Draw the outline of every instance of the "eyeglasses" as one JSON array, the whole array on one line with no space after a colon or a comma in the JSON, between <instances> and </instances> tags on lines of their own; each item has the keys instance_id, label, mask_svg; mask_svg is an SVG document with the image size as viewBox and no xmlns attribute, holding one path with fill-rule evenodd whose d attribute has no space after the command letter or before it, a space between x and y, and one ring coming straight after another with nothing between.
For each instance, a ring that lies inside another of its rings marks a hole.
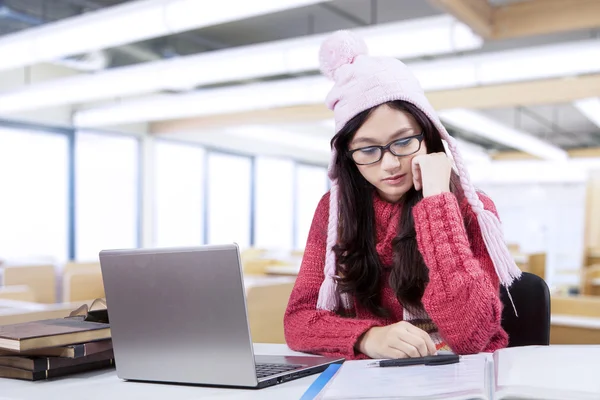
<instances>
[{"instance_id":1,"label":"eyeglasses","mask_svg":"<svg viewBox=\"0 0 600 400\"><path fill-rule=\"evenodd\" d=\"M421 134L396 140L384 146L370 146L356 149L349 151L349 154L355 163L359 165L367 165L379 162L382 158L385 151L389 150L394 155L399 157L411 155L419 151L424 137L422 132Z\"/></svg>"}]
</instances>

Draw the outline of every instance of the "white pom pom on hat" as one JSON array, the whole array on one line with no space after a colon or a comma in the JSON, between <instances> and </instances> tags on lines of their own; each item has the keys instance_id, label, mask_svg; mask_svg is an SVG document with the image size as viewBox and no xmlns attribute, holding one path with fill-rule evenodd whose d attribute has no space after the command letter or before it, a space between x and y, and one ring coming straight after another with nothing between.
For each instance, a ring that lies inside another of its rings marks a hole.
<instances>
[{"instance_id":1,"label":"white pom pom on hat","mask_svg":"<svg viewBox=\"0 0 600 400\"><path fill-rule=\"evenodd\" d=\"M363 39L349 31L341 30L334 33L322 43L319 53L319 58L320 70L322 74L330 79L335 79L335 73L342 66L353 63L356 58L361 55L368 55L368 50L366 44Z\"/></svg>"}]
</instances>

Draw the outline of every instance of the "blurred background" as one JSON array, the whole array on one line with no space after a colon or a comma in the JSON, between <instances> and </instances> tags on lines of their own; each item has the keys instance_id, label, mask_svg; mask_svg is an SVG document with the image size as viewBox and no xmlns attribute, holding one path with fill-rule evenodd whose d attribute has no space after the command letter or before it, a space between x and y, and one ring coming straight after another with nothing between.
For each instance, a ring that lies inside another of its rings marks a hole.
<instances>
[{"instance_id":1,"label":"blurred background","mask_svg":"<svg viewBox=\"0 0 600 400\"><path fill-rule=\"evenodd\" d=\"M318 46L335 29L352 29L366 40L371 54L398 57L412 68L449 131L458 141L475 185L494 199L503 222L506 240L520 268L544 277L553 294L553 341L600 342L600 0L278 0L209 2L200 0L0 0L0 254L2 275L0 290L0 324L63 313L77 303L104 296L97 252L111 248L182 246L236 241L241 247L248 293L257 288L276 291L256 294L257 304L249 303L251 316L273 306L274 320L253 319L256 341L278 341L280 317L300 262L316 204L329 187L326 171L334 122L323 101L332 84L318 73Z\"/></svg>"}]
</instances>

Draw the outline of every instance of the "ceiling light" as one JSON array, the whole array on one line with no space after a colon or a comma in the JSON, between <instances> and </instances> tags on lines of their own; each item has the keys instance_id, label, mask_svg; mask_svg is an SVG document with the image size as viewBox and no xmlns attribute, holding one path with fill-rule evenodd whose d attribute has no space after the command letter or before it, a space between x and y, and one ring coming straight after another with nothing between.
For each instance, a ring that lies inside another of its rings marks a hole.
<instances>
[{"instance_id":1,"label":"ceiling light","mask_svg":"<svg viewBox=\"0 0 600 400\"><path fill-rule=\"evenodd\" d=\"M440 111L439 115L443 122L447 123L455 127L481 136L493 141L504 145L547 160L563 161L568 159L568 155L565 151L558 147L548 143L530 134L518 130L494 120L480 113L471 110L463 109L452 109Z\"/></svg>"},{"instance_id":2,"label":"ceiling light","mask_svg":"<svg viewBox=\"0 0 600 400\"><path fill-rule=\"evenodd\" d=\"M75 104L111 98L130 96L164 90L189 90L198 86L280 75L293 74L319 69L317 53L321 44L329 33L215 51L108 70L91 75L81 75L48 81L6 92L0 96L0 112L9 113L67 104ZM474 49L482 46L483 40L471 32L468 27L449 16L436 16L419 19L359 28L354 31L364 39L371 55L395 57L406 59L422 56L443 54ZM415 42L414 37L420 38Z\"/></svg>"},{"instance_id":3,"label":"ceiling light","mask_svg":"<svg viewBox=\"0 0 600 400\"><path fill-rule=\"evenodd\" d=\"M313 104L322 101L330 87L330 82L319 77L307 77L307 78L251 84L232 87L208 89L181 95L163 95L124 102L120 104L84 110L75 113L73 121L76 127L93 127L110 125L125 124L134 120L138 121L145 120L151 115L153 120L166 120L196 116L204 116L239 112L240 108L248 111L306 104Z\"/></svg>"},{"instance_id":4,"label":"ceiling light","mask_svg":"<svg viewBox=\"0 0 600 400\"><path fill-rule=\"evenodd\" d=\"M100 126L181 118L206 115L241 112L292 105L322 104L332 83L320 76L290 79L252 84L253 95L249 97L247 93L249 85L238 85L210 90L211 95L223 101L212 103L205 90L167 97L160 95L146 97L140 104L140 100L125 100L98 108L83 110L76 113L76 120L89 126L96 123ZM600 38L572 43L572 50L565 44L513 51L452 58L446 60L410 63L409 66L426 91L471 87L478 85L505 83L515 81L583 74L593 71L600 72ZM0 96L0 113L16 102L10 96ZM576 63L563 63L559 60L567 54L580 61ZM546 67L546 63L554 58L561 66ZM538 58L523 58L529 53L537 54ZM500 64L505 69L505 76L499 73ZM311 95L307 95L308 89L305 85L313 89ZM183 107L182 102L189 104L191 108ZM523 76L518 75L517 71L523 71ZM536 60L543 60L541 64Z\"/></svg>"},{"instance_id":5,"label":"ceiling light","mask_svg":"<svg viewBox=\"0 0 600 400\"><path fill-rule=\"evenodd\" d=\"M600 38L572 42L485 53L475 55L415 63L409 65L426 90L443 90L484 85L490 85L514 82L573 76L600 72Z\"/></svg>"},{"instance_id":6,"label":"ceiling light","mask_svg":"<svg viewBox=\"0 0 600 400\"><path fill-rule=\"evenodd\" d=\"M108 48L214 25L322 2L328 0L255 0L251 1L225 0L213 2L208 7L206 2L195 0L139 0L47 24L5 36L0 39L0 54L11 55L0 58L0 69L7 69L55 60L65 57L96 50Z\"/></svg>"}]
</instances>

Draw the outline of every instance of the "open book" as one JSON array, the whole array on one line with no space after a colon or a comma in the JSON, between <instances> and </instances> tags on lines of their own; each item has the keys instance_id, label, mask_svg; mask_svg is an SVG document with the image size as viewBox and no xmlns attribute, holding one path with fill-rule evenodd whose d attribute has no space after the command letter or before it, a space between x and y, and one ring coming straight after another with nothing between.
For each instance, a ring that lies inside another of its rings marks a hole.
<instances>
[{"instance_id":1,"label":"open book","mask_svg":"<svg viewBox=\"0 0 600 400\"><path fill-rule=\"evenodd\" d=\"M422 365L384 368L367 366L373 360L348 361L343 364L335 375L323 389L317 398L325 400L344 399L419 399L452 400L506 400L510 399L553 400L585 400L600 399L600 346L566 346L532 346L499 350L492 354L480 354L463 356L459 363L439 366L426 366Z\"/></svg>"}]
</instances>

